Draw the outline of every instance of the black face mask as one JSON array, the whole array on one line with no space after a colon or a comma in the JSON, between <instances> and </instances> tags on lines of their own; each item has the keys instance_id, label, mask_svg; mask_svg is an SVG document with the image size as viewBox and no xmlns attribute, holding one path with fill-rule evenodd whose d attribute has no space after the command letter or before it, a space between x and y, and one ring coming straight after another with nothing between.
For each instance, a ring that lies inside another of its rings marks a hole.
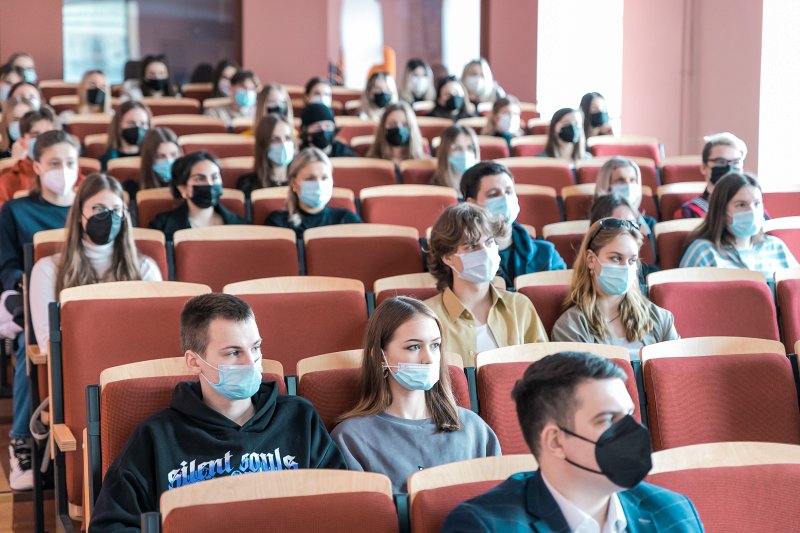
<instances>
[{"instance_id":1,"label":"black face mask","mask_svg":"<svg viewBox=\"0 0 800 533\"><path fill-rule=\"evenodd\" d=\"M406 127L398 127L396 128L388 128L386 131L386 139L389 144L394 147L398 147L408 145L410 138L410 130Z\"/></svg>"},{"instance_id":2,"label":"black face mask","mask_svg":"<svg viewBox=\"0 0 800 533\"><path fill-rule=\"evenodd\" d=\"M149 79L144 81L147 87L154 91L163 92L167 89L168 81L165 77L161 79Z\"/></svg>"},{"instance_id":3,"label":"black face mask","mask_svg":"<svg viewBox=\"0 0 800 533\"><path fill-rule=\"evenodd\" d=\"M451 96L446 100L444 108L450 111L460 110L464 103L464 98L461 96Z\"/></svg>"},{"instance_id":4,"label":"black face mask","mask_svg":"<svg viewBox=\"0 0 800 533\"><path fill-rule=\"evenodd\" d=\"M124 128L121 132L122 139L127 143L131 145L135 145L140 146L147 132L146 128L139 127L135 127Z\"/></svg>"},{"instance_id":5,"label":"black face mask","mask_svg":"<svg viewBox=\"0 0 800 533\"><path fill-rule=\"evenodd\" d=\"M711 167L711 175L710 180L711 184L715 185L722 177L730 172L737 170L735 166L725 165L727 166L719 166Z\"/></svg>"},{"instance_id":6,"label":"black face mask","mask_svg":"<svg viewBox=\"0 0 800 533\"><path fill-rule=\"evenodd\" d=\"M563 127L559 130L558 135L561 140L567 143L577 143L580 138L580 132L577 127L573 123Z\"/></svg>"},{"instance_id":7,"label":"black face mask","mask_svg":"<svg viewBox=\"0 0 800 533\"><path fill-rule=\"evenodd\" d=\"M591 126L596 128L602 126L608 122L608 116L607 112L595 112L590 115L590 120Z\"/></svg>"},{"instance_id":8,"label":"black face mask","mask_svg":"<svg viewBox=\"0 0 800 533\"><path fill-rule=\"evenodd\" d=\"M595 445L595 455L600 471L595 470L578 464L567 458L568 463L580 469L607 477L614 484L623 488L632 488L643 480L652 468L651 454L652 450L649 432L630 415L626 415L603 432L596 442L576 434L564 428L559 428L567 434Z\"/></svg>"},{"instance_id":9,"label":"black face mask","mask_svg":"<svg viewBox=\"0 0 800 533\"><path fill-rule=\"evenodd\" d=\"M372 98L374 103L377 107L382 108L389 104L391 100L391 94L386 92L382 92L378 93L374 93Z\"/></svg>"},{"instance_id":10,"label":"black face mask","mask_svg":"<svg viewBox=\"0 0 800 533\"><path fill-rule=\"evenodd\" d=\"M287 112L287 107L285 106L270 106L266 108L267 114L277 114L285 116Z\"/></svg>"},{"instance_id":11,"label":"black face mask","mask_svg":"<svg viewBox=\"0 0 800 533\"><path fill-rule=\"evenodd\" d=\"M96 88L91 88L87 90L87 100L90 104L102 106L105 101L105 93L102 89Z\"/></svg>"},{"instance_id":12,"label":"black face mask","mask_svg":"<svg viewBox=\"0 0 800 533\"><path fill-rule=\"evenodd\" d=\"M222 184L214 184L212 185L194 185L190 200L199 208L204 209L217 206L219 200L222 195Z\"/></svg>"},{"instance_id":13,"label":"black face mask","mask_svg":"<svg viewBox=\"0 0 800 533\"><path fill-rule=\"evenodd\" d=\"M316 147L322 149L324 149L331 145L335 136L336 132L334 131L324 130L322 131L318 131L310 134L310 143Z\"/></svg>"},{"instance_id":14,"label":"black face mask","mask_svg":"<svg viewBox=\"0 0 800 533\"><path fill-rule=\"evenodd\" d=\"M96 214L87 219L85 231L92 242L98 245L105 245L116 239L121 229L123 217L111 211L104 211L106 212Z\"/></svg>"}]
</instances>

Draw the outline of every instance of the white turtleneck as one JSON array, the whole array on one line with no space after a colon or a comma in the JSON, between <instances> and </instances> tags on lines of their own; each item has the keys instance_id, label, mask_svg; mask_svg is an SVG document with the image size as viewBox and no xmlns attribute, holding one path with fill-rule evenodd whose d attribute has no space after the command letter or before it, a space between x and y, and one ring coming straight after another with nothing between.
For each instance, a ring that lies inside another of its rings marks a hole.
<instances>
[{"instance_id":1,"label":"white turtleneck","mask_svg":"<svg viewBox=\"0 0 800 533\"><path fill-rule=\"evenodd\" d=\"M31 275L29 291L29 296L31 315L31 322L41 354L49 353L49 330L48 307L51 302L56 301L55 286L61 253L38 260L34 266ZM113 242L105 245L98 245L85 241L83 243L86 256L100 281L115 281L106 277L112 265L113 247ZM161 281L162 277L157 265L151 258L144 256L139 256L139 268L142 279L146 281Z\"/></svg>"}]
</instances>

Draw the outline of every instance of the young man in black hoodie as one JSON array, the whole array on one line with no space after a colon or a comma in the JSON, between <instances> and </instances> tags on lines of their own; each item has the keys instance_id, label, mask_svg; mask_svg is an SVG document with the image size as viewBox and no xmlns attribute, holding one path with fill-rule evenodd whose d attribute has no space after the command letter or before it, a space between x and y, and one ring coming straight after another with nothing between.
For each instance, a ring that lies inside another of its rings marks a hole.
<instances>
[{"instance_id":1,"label":"young man in black hoodie","mask_svg":"<svg viewBox=\"0 0 800 533\"><path fill-rule=\"evenodd\" d=\"M261 381L261 340L253 313L247 303L231 295L213 293L196 297L187 302L181 315L181 341L186 363L191 372L199 376L199 382L183 382L176 387L170 408L147 419L136 429L123 450L108 470L90 524L90 531L139 531L141 513L158 510L160 497L164 491L213 478L262 471L307 468L345 469L344 460L313 407L304 399L292 396L278 396L276 383Z\"/></svg>"}]
</instances>

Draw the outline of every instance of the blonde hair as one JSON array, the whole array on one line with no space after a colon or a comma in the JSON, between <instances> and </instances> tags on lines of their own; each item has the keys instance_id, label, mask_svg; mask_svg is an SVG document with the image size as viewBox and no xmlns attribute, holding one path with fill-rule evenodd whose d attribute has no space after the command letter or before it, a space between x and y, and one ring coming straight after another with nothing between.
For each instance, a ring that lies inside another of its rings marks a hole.
<instances>
[{"instance_id":1,"label":"blonde hair","mask_svg":"<svg viewBox=\"0 0 800 533\"><path fill-rule=\"evenodd\" d=\"M385 80L388 90L391 96L390 104L398 101L398 91L394 78L388 72L379 71L370 76L365 89L361 97L361 111L369 117L367 118L378 119L380 114L384 110L376 106L371 97L370 93L377 81L381 79Z\"/></svg>"},{"instance_id":2,"label":"blonde hair","mask_svg":"<svg viewBox=\"0 0 800 533\"><path fill-rule=\"evenodd\" d=\"M84 74L78 87L78 93L79 101L77 107L77 113L91 113L95 112L107 114L111 113L112 105L112 97L107 77L102 70L87 70ZM102 89L105 94L104 102L99 111L93 111L94 104L88 103L89 78L93 75L102 75L106 80L106 88Z\"/></svg>"},{"instance_id":3,"label":"blonde hair","mask_svg":"<svg viewBox=\"0 0 800 533\"><path fill-rule=\"evenodd\" d=\"M611 186L611 179L616 169L629 167L633 169L636 175L639 184L642 184L641 170L635 162L626 158L618 156L614 156L604 163L599 170L596 180L596 185L594 198L608 194Z\"/></svg>"},{"instance_id":4,"label":"blonde hair","mask_svg":"<svg viewBox=\"0 0 800 533\"><path fill-rule=\"evenodd\" d=\"M609 339L611 335L604 316L597 306L597 293L593 273L588 267L587 258L589 249L598 256L598 252L619 235L628 235L634 239L640 249L644 239L640 232L626 225L616 228L601 228L604 218L593 223L583 240L575 262L570 290L565 302L565 308L575 306L582 312L588 323L590 331L599 338ZM654 328L654 323L649 312L650 302L642 295L637 282L632 283L619 304L619 317L625 329L626 339L630 342L641 339Z\"/></svg>"},{"instance_id":5,"label":"blonde hair","mask_svg":"<svg viewBox=\"0 0 800 533\"><path fill-rule=\"evenodd\" d=\"M483 91L478 95L478 102L494 101L497 98L505 96L505 91L499 87L494 78L490 67L486 59L482 58L478 58L467 63L462 71L461 80L462 84L467 87L466 83L467 72L471 67L476 65L481 67L482 75L484 80ZM469 101L469 91L466 89L467 98Z\"/></svg>"},{"instance_id":6,"label":"blonde hair","mask_svg":"<svg viewBox=\"0 0 800 533\"><path fill-rule=\"evenodd\" d=\"M299 226L302 222L302 217L299 210L299 199L292 186L298 175L307 165L316 162L323 162L328 168L332 170L332 165L327 155L319 149L315 147L308 147L299 151L289 166L287 173L288 181L287 205L288 219L289 223L295 227Z\"/></svg>"},{"instance_id":7,"label":"blonde hair","mask_svg":"<svg viewBox=\"0 0 800 533\"><path fill-rule=\"evenodd\" d=\"M480 161L480 150L475 132L472 128L456 124L447 128L442 134L440 138L440 146L436 149L437 163L436 169L432 177L432 182L437 185L456 188L455 189L460 191L460 184L451 183L450 176L449 155L453 144L459 135L466 135L470 138L476 157L476 161Z\"/></svg>"},{"instance_id":8,"label":"blonde hair","mask_svg":"<svg viewBox=\"0 0 800 533\"><path fill-rule=\"evenodd\" d=\"M408 125L410 136L408 144L401 147L403 152L401 160L414 159L423 159L428 157L423 147L423 140L419 128L415 114L408 103L404 101L399 101L386 106L380 119L373 144L367 154L367 157L393 160L392 147L386 139L386 124L388 115L393 112L399 110L404 112Z\"/></svg>"}]
</instances>

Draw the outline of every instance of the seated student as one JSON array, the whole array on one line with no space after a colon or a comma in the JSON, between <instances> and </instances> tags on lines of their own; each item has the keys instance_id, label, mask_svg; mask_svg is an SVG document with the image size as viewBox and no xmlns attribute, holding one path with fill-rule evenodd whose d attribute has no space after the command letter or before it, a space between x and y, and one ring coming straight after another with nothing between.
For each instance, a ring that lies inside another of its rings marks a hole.
<instances>
[{"instance_id":1,"label":"seated student","mask_svg":"<svg viewBox=\"0 0 800 533\"><path fill-rule=\"evenodd\" d=\"M33 153L38 135L51 130L62 129L53 111L49 106L44 106L38 111L31 111L25 114L20 122L21 137L15 142L12 151L21 155L12 166L7 168L0 173L0 205L12 199L16 192L31 189L35 181L36 175L33 162Z\"/></svg>"},{"instance_id":2,"label":"seated student","mask_svg":"<svg viewBox=\"0 0 800 533\"><path fill-rule=\"evenodd\" d=\"M328 225L362 223L361 218L350 210L328 207L332 194L334 185L330 160L321 150L312 147L300 150L288 168L288 180L287 211L275 211L269 214L265 222L266 225L293 229L300 239L306 229Z\"/></svg>"},{"instance_id":3,"label":"seated student","mask_svg":"<svg viewBox=\"0 0 800 533\"><path fill-rule=\"evenodd\" d=\"M50 336L48 309L50 303L58 300L62 290L72 287L104 282L137 280L162 281L160 269L150 257L139 256L135 245L129 216L124 204L123 190L116 178L97 173L89 175L79 187L65 227L67 231L64 251L37 261L32 270L29 294L32 326L41 352L48 353Z\"/></svg>"},{"instance_id":4,"label":"seated student","mask_svg":"<svg viewBox=\"0 0 800 533\"><path fill-rule=\"evenodd\" d=\"M78 178L78 161L79 143L60 129L42 133L38 138L34 150L34 167L37 177L30 195L8 201L0 212L0 283L6 296L21 293L24 269L23 250L25 244L32 243L34 234L40 231L64 227L74 196L73 188ZM11 432L9 484L13 490L30 490L34 481L30 467L30 447L27 442L31 435L29 429L30 412L29 383L26 371L24 334L18 329L13 395L13 420Z\"/></svg>"},{"instance_id":5,"label":"seated student","mask_svg":"<svg viewBox=\"0 0 800 533\"><path fill-rule=\"evenodd\" d=\"M194 297L187 302L181 315L181 344L187 368L200 380L176 385L170 407L148 418L138 426L107 472L89 526L90 531L138 530L142 512L158 511L162 492L211 478L262 471L306 468L345 469L344 460L316 411L307 400L296 396L279 395L275 382L262 381L262 342L252 310L246 302L232 295L213 293ZM205 470L207 475L194 475Z\"/></svg>"},{"instance_id":6,"label":"seated student","mask_svg":"<svg viewBox=\"0 0 800 533\"><path fill-rule=\"evenodd\" d=\"M11 88L11 87L24 80L24 71L19 67L14 66L10 64L5 64L0 66L0 104L3 104L8 98Z\"/></svg>"},{"instance_id":7,"label":"seated student","mask_svg":"<svg viewBox=\"0 0 800 533\"><path fill-rule=\"evenodd\" d=\"M255 146L254 171L241 175L236 184L236 188L242 190L248 199L254 189L283 186L288 184L287 168L295 156L295 139L292 125L284 115L278 114L266 114L262 119L255 131Z\"/></svg>"},{"instance_id":8,"label":"seated student","mask_svg":"<svg viewBox=\"0 0 800 533\"><path fill-rule=\"evenodd\" d=\"M480 148L474 130L469 127L456 124L447 128L441 136L441 141L436 151L437 166L431 180L431 184L450 187L460 192L460 182L465 171L475 165L480 159Z\"/></svg>"},{"instance_id":9,"label":"seated student","mask_svg":"<svg viewBox=\"0 0 800 533\"><path fill-rule=\"evenodd\" d=\"M567 160L571 162L591 158L585 147L586 142L581 125L582 118L580 112L570 108L562 108L554 113L549 126L547 140L544 152L537 154L542 157L552 157Z\"/></svg>"},{"instance_id":10,"label":"seated student","mask_svg":"<svg viewBox=\"0 0 800 533\"><path fill-rule=\"evenodd\" d=\"M474 106L466 97L466 90L460 81L452 75L438 80L436 86L436 105L429 115L433 117L448 118L454 121L470 117L475 116Z\"/></svg>"},{"instance_id":11,"label":"seated student","mask_svg":"<svg viewBox=\"0 0 800 533\"><path fill-rule=\"evenodd\" d=\"M287 91L281 84L275 83L269 83L263 86L257 97L257 101L254 116L254 120L252 129L249 133L254 134L263 117L270 114L277 114L283 116L294 131L294 116L292 103Z\"/></svg>"},{"instance_id":12,"label":"seated student","mask_svg":"<svg viewBox=\"0 0 800 533\"><path fill-rule=\"evenodd\" d=\"M480 58L471 61L466 64L462 72L461 81L467 91L467 96L471 103L477 107L479 103L494 102L498 99L506 96L505 92L494 79L492 72L488 63L485 58Z\"/></svg>"},{"instance_id":13,"label":"seated student","mask_svg":"<svg viewBox=\"0 0 800 533\"><path fill-rule=\"evenodd\" d=\"M461 180L461 194L467 203L472 203L484 208L494 215L503 219L505 223L511 226L511 230L507 238L497 238L500 257L500 268L498 274L503 277L509 290L514 287L514 279L518 276L534 272L566 269L566 264L551 242L531 238L526 229L515 221L520 211L519 203L514 187L513 177L506 166L492 161L484 161L477 164L466 171Z\"/></svg>"},{"instance_id":14,"label":"seated student","mask_svg":"<svg viewBox=\"0 0 800 533\"><path fill-rule=\"evenodd\" d=\"M171 172L173 162L183 155L182 149L174 132L168 128L156 127L146 133L141 144L140 161L140 173L138 180L130 179L125 181L122 186L132 199L139 190L168 187L172 179Z\"/></svg>"},{"instance_id":15,"label":"seated student","mask_svg":"<svg viewBox=\"0 0 800 533\"><path fill-rule=\"evenodd\" d=\"M616 156L611 158L602 165L597 175L594 199L613 192L623 196L635 210L640 211L642 200L642 185L641 170L635 162L623 157ZM656 219L642 212L636 221L640 226L640 230L644 235L654 239Z\"/></svg>"},{"instance_id":16,"label":"seated student","mask_svg":"<svg viewBox=\"0 0 800 533\"><path fill-rule=\"evenodd\" d=\"M21 126L20 122L23 116L27 113L39 109L33 105L32 101L27 98L19 96L20 97L11 97L6 100L2 107L2 117L0 117L0 159L12 157L19 159L25 155L18 150L16 154L11 152L14 145L21 137Z\"/></svg>"},{"instance_id":17,"label":"seated student","mask_svg":"<svg viewBox=\"0 0 800 533\"><path fill-rule=\"evenodd\" d=\"M140 75L138 79L125 80L121 92L120 100L124 102L129 100L136 101L140 100L144 97L170 97L181 96L178 88L174 81L172 73L165 55L148 55L141 61Z\"/></svg>"},{"instance_id":18,"label":"seated student","mask_svg":"<svg viewBox=\"0 0 800 533\"><path fill-rule=\"evenodd\" d=\"M615 134L609 120L607 104L605 99L599 92L591 92L584 95L581 99L579 108L583 116L583 130L586 139L594 136L611 135Z\"/></svg>"},{"instance_id":19,"label":"seated student","mask_svg":"<svg viewBox=\"0 0 800 533\"><path fill-rule=\"evenodd\" d=\"M65 121L70 117L76 114L88 114L95 113L112 114L111 98L108 80L105 74L100 70L88 70L84 74L78 86L77 94L79 99L77 106L73 109L66 110L59 114L60 120Z\"/></svg>"},{"instance_id":20,"label":"seated student","mask_svg":"<svg viewBox=\"0 0 800 533\"><path fill-rule=\"evenodd\" d=\"M509 150L511 150L511 139L524 134L523 128L521 125L521 111L519 100L514 96L509 95L495 100L490 114L487 118L486 124L482 130L480 135L486 135L500 137L506 140Z\"/></svg>"},{"instance_id":21,"label":"seated student","mask_svg":"<svg viewBox=\"0 0 800 533\"><path fill-rule=\"evenodd\" d=\"M14 52L9 58L7 62L10 65L22 69L24 81L30 84L34 84L38 81L38 77L34 60L30 54L23 52Z\"/></svg>"},{"instance_id":22,"label":"seated student","mask_svg":"<svg viewBox=\"0 0 800 533\"><path fill-rule=\"evenodd\" d=\"M322 151L329 157L357 157L358 155L350 146L336 139L337 130L333 112L329 106L321 103L310 103L304 107L301 117L302 122L300 135L302 143L301 148L315 147Z\"/></svg>"},{"instance_id":23,"label":"seated student","mask_svg":"<svg viewBox=\"0 0 800 533\"><path fill-rule=\"evenodd\" d=\"M107 170L108 161L122 157L134 157L140 155L140 148L146 134L151 127L152 117L150 109L145 105L137 101L127 101L122 103L109 124L107 146L107 150L99 159L103 171Z\"/></svg>"},{"instance_id":24,"label":"seated student","mask_svg":"<svg viewBox=\"0 0 800 533\"><path fill-rule=\"evenodd\" d=\"M434 79L432 70L428 63L421 59L417 58L412 58L406 63L400 95L400 98L410 104L421 101L434 101L436 97Z\"/></svg>"},{"instance_id":25,"label":"seated student","mask_svg":"<svg viewBox=\"0 0 800 533\"><path fill-rule=\"evenodd\" d=\"M667 531L677 533L700 533L705 530L691 501L683 495L643 482L652 467L649 431L633 418L634 405L625 387L626 374L611 361L587 353L561 352L544 358L530 366L512 390L519 421L525 439L539 466L537 471L516 473L492 490L458 505L446 519L442 531L446 533L462 532L520 532L539 531L622 532Z\"/></svg>"},{"instance_id":26,"label":"seated student","mask_svg":"<svg viewBox=\"0 0 800 533\"><path fill-rule=\"evenodd\" d=\"M252 71L248 70L238 70L231 80L231 90L230 103L226 105L209 107L205 111L205 115L221 119L230 129L233 119L241 117L252 117L254 114L257 98L256 90L258 85L257 80Z\"/></svg>"},{"instance_id":27,"label":"seated student","mask_svg":"<svg viewBox=\"0 0 800 533\"><path fill-rule=\"evenodd\" d=\"M582 243L577 255L570 290L565 302L568 307L554 325L551 337L553 341L607 344L622 346L628 349L632 359L638 359L641 347L678 338L672 313L655 305L643 296L638 283L639 252L643 238L636 223L616 218L604 218L592 224Z\"/></svg>"},{"instance_id":28,"label":"seated student","mask_svg":"<svg viewBox=\"0 0 800 533\"><path fill-rule=\"evenodd\" d=\"M462 355L465 366L474 366L476 353L496 348L520 344L547 341L547 335L531 302L523 295L495 288L492 282L499 269L500 259L497 240L507 239L511 228L502 221L492 216L487 210L470 203L464 203L449 207L442 213L432 228L429 246L428 267L437 282L438 295L424 302L432 308L440 320L451 351Z\"/></svg>"},{"instance_id":29,"label":"seated student","mask_svg":"<svg viewBox=\"0 0 800 533\"><path fill-rule=\"evenodd\" d=\"M46 102L39 88L35 84L24 81L13 85L9 92L8 98L12 98L18 96L27 98L31 103L34 110L38 110L42 104L46 103Z\"/></svg>"},{"instance_id":30,"label":"seated student","mask_svg":"<svg viewBox=\"0 0 800 533\"><path fill-rule=\"evenodd\" d=\"M680 267L710 267L741 268L761 272L771 284L775 270L799 267L798 262L784 242L777 237L765 234L763 227L765 219L760 185L752 175L735 172L730 172L717 182L710 197L708 214L701 224L687 239L688 246L680 262Z\"/></svg>"},{"instance_id":31,"label":"seated student","mask_svg":"<svg viewBox=\"0 0 800 533\"><path fill-rule=\"evenodd\" d=\"M371 318L367 329L357 405L341 417L342 422L333 430L332 436L343 455L349 470L383 473L392 481L393 493L406 492L406 479L413 473L424 468L481 457L500 455L500 444L495 434L483 420L470 410L457 406L451 389L442 328L434 312L419 300L401 296L388 299L379 306Z\"/></svg>"},{"instance_id":32,"label":"seated student","mask_svg":"<svg viewBox=\"0 0 800 533\"><path fill-rule=\"evenodd\" d=\"M417 122L416 116L409 104L404 101L400 101L387 105L378 125L374 141L368 152L367 157L390 160L397 166L402 161L412 159L428 159L424 146L424 141L421 135Z\"/></svg>"},{"instance_id":33,"label":"seated student","mask_svg":"<svg viewBox=\"0 0 800 533\"><path fill-rule=\"evenodd\" d=\"M640 230L643 229L638 211L632 207L626 198L614 192L598 197L593 201L589 219L591 225L602 218L616 218L630 221L640 225ZM639 284L642 294L647 294L647 277L650 273L659 271L660 269L657 265L644 263L640 260L638 275ZM651 249L655 251L655 244L654 233L649 234Z\"/></svg>"},{"instance_id":34,"label":"seated student","mask_svg":"<svg viewBox=\"0 0 800 533\"><path fill-rule=\"evenodd\" d=\"M702 162L701 169L706 181L706 187L701 196L695 198L682 204L680 210L676 214L676 218L704 218L709 210L709 198L718 182L722 177L730 172L742 172L744 161L747 155L747 147L743 141L731 133L724 132L706 137L702 153Z\"/></svg>"},{"instance_id":35,"label":"seated student","mask_svg":"<svg viewBox=\"0 0 800 533\"><path fill-rule=\"evenodd\" d=\"M165 235L167 240L171 241L175 232L184 229L225 225L248 224L245 219L225 209L220 203L223 190L219 163L214 156L204 151L189 153L175 160L171 170L172 178L170 185L173 196L178 199L183 198L184 202L176 209L158 214L150 224L150 228L161 230Z\"/></svg>"},{"instance_id":36,"label":"seated student","mask_svg":"<svg viewBox=\"0 0 800 533\"><path fill-rule=\"evenodd\" d=\"M370 119L377 122L381 119L384 114L384 109L389 105L397 102L399 97L395 80L388 72L376 72L369 77L365 90L362 94L360 109L360 117L364 119Z\"/></svg>"},{"instance_id":37,"label":"seated student","mask_svg":"<svg viewBox=\"0 0 800 533\"><path fill-rule=\"evenodd\" d=\"M240 70L239 64L231 59L226 58L219 61L215 67L213 77L213 89L212 98L228 97L232 96L231 87L231 80L235 73Z\"/></svg>"},{"instance_id":38,"label":"seated student","mask_svg":"<svg viewBox=\"0 0 800 533\"><path fill-rule=\"evenodd\" d=\"M306 105L316 103L324 105L330 108L332 104L332 88L329 81L320 77L313 77L305 84L304 91L305 101Z\"/></svg>"}]
</instances>

